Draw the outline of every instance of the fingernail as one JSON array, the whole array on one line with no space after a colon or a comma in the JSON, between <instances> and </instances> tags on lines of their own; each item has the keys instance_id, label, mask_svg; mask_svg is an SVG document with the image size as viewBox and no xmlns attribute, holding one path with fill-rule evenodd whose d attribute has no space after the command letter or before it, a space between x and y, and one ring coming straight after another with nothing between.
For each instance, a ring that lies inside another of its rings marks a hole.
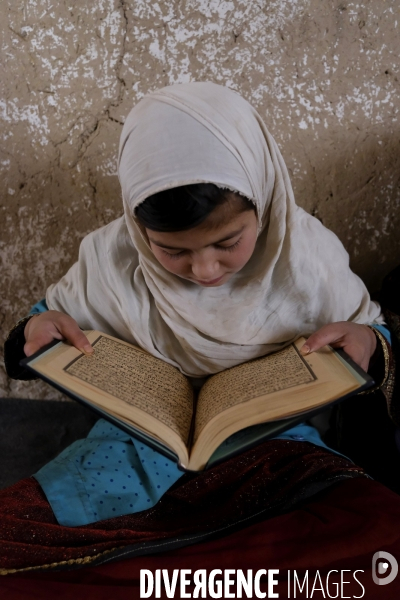
<instances>
[{"instance_id":1,"label":"fingernail","mask_svg":"<svg viewBox=\"0 0 400 600\"><path fill-rule=\"evenodd\" d=\"M303 345L301 349L301 353L305 355L309 354L310 353L310 349L309 346L305 345Z\"/></svg>"},{"instance_id":2,"label":"fingernail","mask_svg":"<svg viewBox=\"0 0 400 600\"><path fill-rule=\"evenodd\" d=\"M90 355L94 353L94 349L90 345L86 345L80 350L86 355Z\"/></svg>"}]
</instances>

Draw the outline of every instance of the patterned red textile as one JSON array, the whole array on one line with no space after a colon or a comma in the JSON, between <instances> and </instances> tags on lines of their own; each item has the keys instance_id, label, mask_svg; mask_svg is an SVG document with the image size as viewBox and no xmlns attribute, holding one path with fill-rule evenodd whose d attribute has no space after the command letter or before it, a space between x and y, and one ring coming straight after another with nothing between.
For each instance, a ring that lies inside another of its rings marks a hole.
<instances>
[{"instance_id":1,"label":"patterned red textile","mask_svg":"<svg viewBox=\"0 0 400 600\"><path fill-rule=\"evenodd\" d=\"M201 474L185 474L162 498L153 509L74 528L58 525L47 499L36 480L28 478L0 492L0 569L19 569L85 558L89 563L111 549L135 545L142 548L151 544L151 552L172 547L170 541L190 535L195 542L201 540L204 533L226 534L233 527L246 527L254 518L261 520L289 510L312 495L344 479L365 476L361 470L348 460L307 442L270 440Z\"/></svg>"},{"instance_id":2,"label":"patterned red textile","mask_svg":"<svg viewBox=\"0 0 400 600\"><path fill-rule=\"evenodd\" d=\"M250 526L225 537L162 554L143 556L108 564L71 571L28 572L0 577L0 597L15 600L54 598L58 600L123 600L140 598L139 581L140 569L168 569L171 576L173 569L238 569L279 569L279 587L273 590L282 598L362 597L368 600L397 600L400 596L400 574L393 583L379 587L372 582L371 571L372 554L379 550L385 550L400 560L400 497L381 484L369 479L358 478L342 482L318 494L295 510ZM302 580L307 569L312 582L318 569L325 592L315 591L313 595L302 593L287 595L287 569L296 570ZM343 592L336 596L332 583L340 581L336 573L331 574L330 597L326 590L326 575L332 569L345 570ZM357 569L363 570L356 575L363 588L355 582L351 572ZM267 592L265 577L262 577L261 590ZM174 597L180 598L179 591Z\"/></svg>"}]
</instances>

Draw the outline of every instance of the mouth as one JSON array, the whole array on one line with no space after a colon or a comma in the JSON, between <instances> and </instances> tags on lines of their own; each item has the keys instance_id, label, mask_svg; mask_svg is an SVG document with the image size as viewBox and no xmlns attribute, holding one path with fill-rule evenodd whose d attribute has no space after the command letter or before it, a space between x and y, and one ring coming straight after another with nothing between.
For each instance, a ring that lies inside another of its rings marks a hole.
<instances>
[{"instance_id":1,"label":"mouth","mask_svg":"<svg viewBox=\"0 0 400 600\"><path fill-rule=\"evenodd\" d=\"M197 283L203 286L208 286L218 284L224 277L224 275L223 275L218 278L211 280L205 281L199 280L195 280L196 282Z\"/></svg>"}]
</instances>

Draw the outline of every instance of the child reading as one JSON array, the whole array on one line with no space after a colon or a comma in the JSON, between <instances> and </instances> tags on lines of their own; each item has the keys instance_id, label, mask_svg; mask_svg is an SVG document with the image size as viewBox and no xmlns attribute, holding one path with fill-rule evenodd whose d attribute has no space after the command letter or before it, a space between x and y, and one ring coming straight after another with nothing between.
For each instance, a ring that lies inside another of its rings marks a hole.
<instances>
[{"instance_id":1,"label":"child reading","mask_svg":"<svg viewBox=\"0 0 400 600\"><path fill-rule=\"evenodd\" d=\"M303 353L313 352L326 344L343 348L365 371L387 334L379 305L371 300L363 283L349 268L348 255L337 237L295 204L287 169L276 144L257 112L237 93L212 83L193 83L168 87L144 97L129 114L122 131L119 152L119 173L125 215L83 239L78 261L60 281L47 289L46 300L24 324L25 354L29 356L54 339L64 339L88 354L93 351L81 329L97 329L137 345L179 369L200 385L206 376L272 352L303 336L308 337ZM153 506L182 475L175 464L101 419L85 440L78 441L34 476L41 485L60 525L76 526L142 511ZM291 443L307 441L330 453L313 427L304 424L278 437ZM343 461L343 477L358 476L348 461L334 454L336 461Z\"/></svg>"}]
</instances>

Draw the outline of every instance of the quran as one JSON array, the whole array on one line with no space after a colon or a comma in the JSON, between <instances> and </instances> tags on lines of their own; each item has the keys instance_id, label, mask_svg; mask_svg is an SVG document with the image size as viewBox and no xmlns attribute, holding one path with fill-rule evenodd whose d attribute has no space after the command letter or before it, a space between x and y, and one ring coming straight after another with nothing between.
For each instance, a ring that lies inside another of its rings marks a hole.
<instances>
[{"instance_id":1,"label":"quran","mask_svg":"<svg viewBox=\"0 0 400 600\"><path fill-rule=\"evenodd\" d=\"M20 363L50 384L93 410L125 431L177 461L182 469L196 471L203 470L282 432L300 422L309 418L329 405L365 389L373 384L373 380L344 354L327 346L307 356L301 356L300 349L306 339L302 338L276 352L244 363L208 377L198 393L187 378L176 368L133 345L98 331L85 331L94 349L93 355L86 355L68 344L56 341Z\"/></svg>"}]
</instances>

